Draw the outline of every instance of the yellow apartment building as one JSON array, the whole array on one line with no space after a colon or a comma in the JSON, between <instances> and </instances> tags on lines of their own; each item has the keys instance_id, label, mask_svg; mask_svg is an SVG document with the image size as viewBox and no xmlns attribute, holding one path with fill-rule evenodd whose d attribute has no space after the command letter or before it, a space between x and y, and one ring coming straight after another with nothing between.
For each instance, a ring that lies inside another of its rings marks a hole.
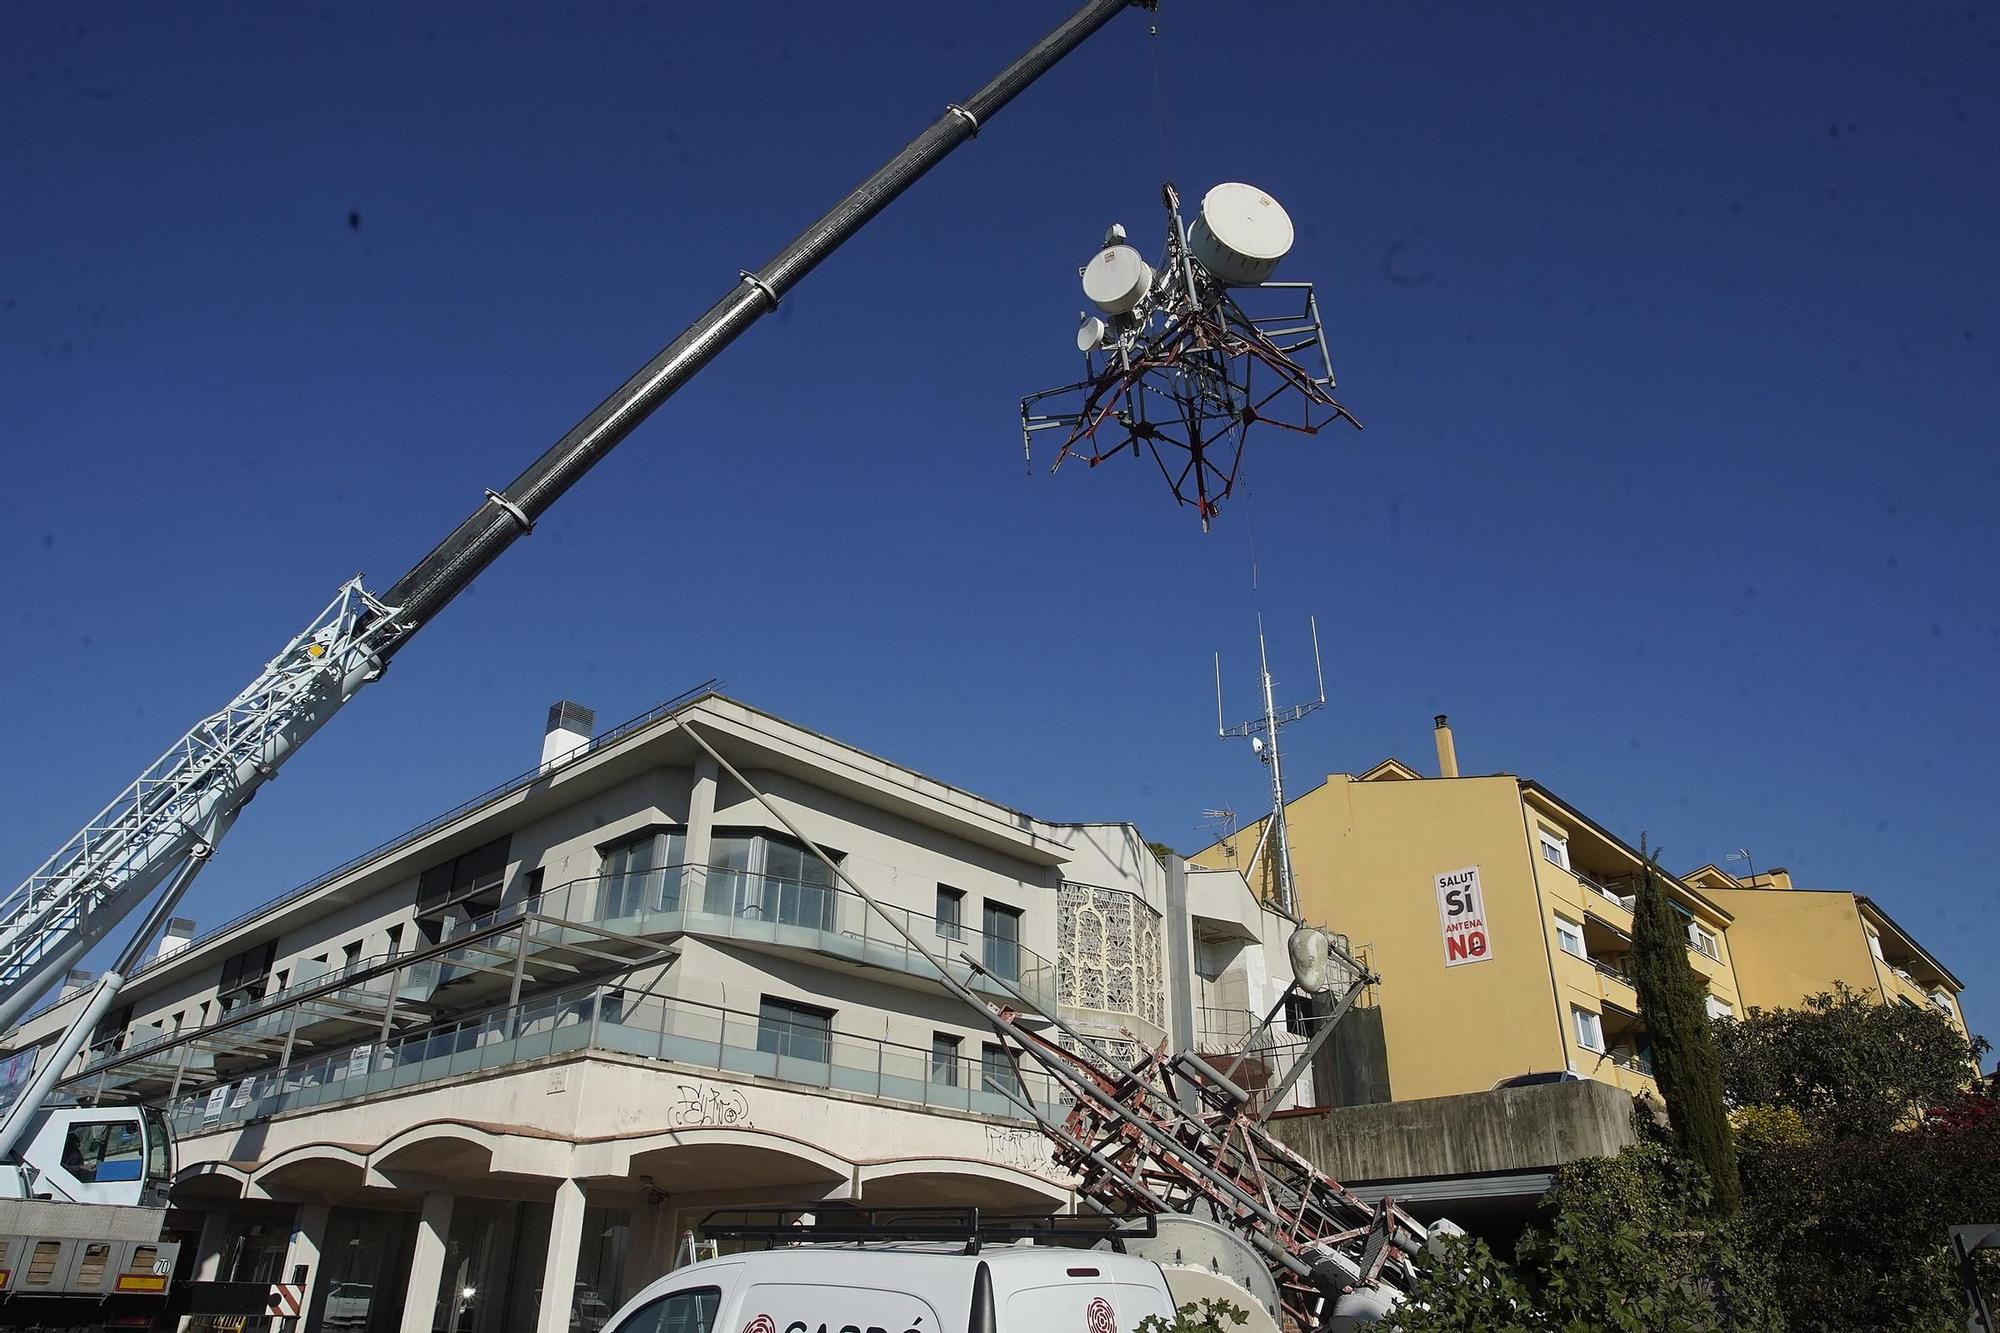
<instances>
[{"instance_id":1,"label":"yellow apartment building","mask_svg":"<svg viewBox=\"0 0 2000 1333\"><path fill-rule=\"evenodd\" d=\"M1960 1000L1963 984L1867 896L1849 891L1798 889L1784 868L1740 879L1710 864L1684 877L1686 882L1726 909L1735 918L1729 935L1742 999L1747 1006L1770 1009L1798 1007L1808 996L1831 990L1837 981L1884 1002L1937 1009L1967 1036Z\"/></svg>"},{"instance_id":2,"label":"yellow apartment building","mask_svg":"<svg viewBox=\"0 0 2000 1333\"><path fill-rule=\"evenodd\" d=\"M1378 987L1391 1094L1397 1101L1483 1091L1515 1075L1565 1071L1657 1097L1648 1034L1627 970L1632 928L1631 896L1641 861L1638 851L1535 781L1509 775L1459 777L1446 720L1437 719L1441 777L1429 778L1393 758L1359 775L1337 774L1286 804L1301 914L1345 934L1383 980ZM1710 1014L1738 1015L1743 1009L1734 960L1735 910L1681 878L1667 877L1668 892L1687 925L1690 961L1708 986ZM1267 895L1273 886L1274 859L1263 844L1266 819L1190 857L1197 866L1240 869Z\"/></svg>"}]
</instances>

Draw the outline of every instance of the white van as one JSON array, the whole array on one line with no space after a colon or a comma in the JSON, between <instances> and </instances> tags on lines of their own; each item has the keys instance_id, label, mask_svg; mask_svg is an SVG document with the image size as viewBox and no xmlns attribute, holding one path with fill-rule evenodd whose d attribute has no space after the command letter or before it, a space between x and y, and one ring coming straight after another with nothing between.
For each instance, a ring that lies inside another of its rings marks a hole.
<instances>
[{"instance_id":1,"label":"white van","mask_svg":"<svg viewBox=\"0 0 2000 1333\"><path fill-rule=\"evenodd\" d=\"M913 1226L811 1225L786 1227L708 1226L707 1232L749 1240L761 1234L772 1248L709 1259L683 1267L651 1284L607 1322L603 1333L1132 1333L1147 1316L1174 1317L1174 1301L1160 1266L1148 1260L1109 1250L1020 1241L1009 1244L981 1243L993 1230L981 1227L973 1210L937 1210ZM951 1211L970 1222L965 1240L914 1239L911 1234L937 1236ZM858 1238L874 1233L896 1239ZM793 1239L832 1236L841 1240Z\"/></svg>"}]
</instances>

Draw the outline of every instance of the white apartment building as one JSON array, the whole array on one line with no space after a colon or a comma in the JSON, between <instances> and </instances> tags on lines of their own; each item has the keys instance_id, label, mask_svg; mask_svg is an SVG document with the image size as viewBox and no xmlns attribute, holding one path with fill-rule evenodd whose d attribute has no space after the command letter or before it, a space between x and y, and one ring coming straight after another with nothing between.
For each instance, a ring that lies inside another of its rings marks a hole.
<instances>
[{"instance_id":1,"label":"white apartment building","mask_svg":"<svg viewBox=\"0 0 2000 1333\"><path fill-rule=\"evenodd\" d=\"M630 1294L670 1266L681 1238L715 1207L815 1200L1063 1209L1073 1200L1021 1100L1060 1110L1048 1078L1011 1063L975 1013L944 991L926 962L807 848L815 843L965 978L967 953L998 977L975 987L1031 1017L1057 1013L1096 1039L1219 1048L1240 1038L1284 987L1287 922L1261 909L1238 874L1162 866L1130 824L1052 824L964 792L707 690L593 738L583 709L552 709L542 766L218 928L172 944L139 970L64 1087L81 1098L144 1099L170 1108L178 1152L173 1214L188 1277L264 1283L308 1275L307 1330L590 1333ZM9 1035L9 1051L52 1039L78 1000L59 1000Z\"/></svg>"}]
</instances>

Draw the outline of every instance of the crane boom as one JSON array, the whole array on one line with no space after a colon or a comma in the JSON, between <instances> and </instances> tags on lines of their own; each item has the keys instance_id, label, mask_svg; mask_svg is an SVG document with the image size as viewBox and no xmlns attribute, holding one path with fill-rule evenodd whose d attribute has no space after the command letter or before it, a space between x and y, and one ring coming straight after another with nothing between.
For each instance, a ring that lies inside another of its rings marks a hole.
<instances>
[{"instance_id":1,"label":"crane boom","mask_svg":"<svg viewBox=\"0 0 2000 1333\"><path fill-rule=\"evenodd\" d=\"M1036 80L1128 6L1151 7L1156 0L1089 0L964 102L951 104L934 122L758 270L742 272L731 290L499 492L489 490L480 506L379 598L355 579L228 706L203 719L0 903L0 1031L13 1024L58 970L72 966L194 855L206 856L212 840L289 756L364 685L378 678L389 660L616 445L856 232Z\"/></svg>"}]
</instances>

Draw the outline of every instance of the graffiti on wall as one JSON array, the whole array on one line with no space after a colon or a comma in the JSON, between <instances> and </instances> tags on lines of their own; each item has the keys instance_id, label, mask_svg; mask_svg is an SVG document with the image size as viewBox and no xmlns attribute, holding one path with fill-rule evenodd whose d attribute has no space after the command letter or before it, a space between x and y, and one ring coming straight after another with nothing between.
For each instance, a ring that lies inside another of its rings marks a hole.
<instances>
[{"instance_id":1,"label":"graffiti on wall","mask_svg":"<svg viewBox=\"0 0 2000 1333\"><path fill-rule=\"evenodd\" d=\"M752 1124L745 1095L740 1089L703 1083L682 1083L677 1086L679 1097L668 1108L669 1123L676 1128L713 1127L750 1128Z\"/></svg>"}]
</instances>

